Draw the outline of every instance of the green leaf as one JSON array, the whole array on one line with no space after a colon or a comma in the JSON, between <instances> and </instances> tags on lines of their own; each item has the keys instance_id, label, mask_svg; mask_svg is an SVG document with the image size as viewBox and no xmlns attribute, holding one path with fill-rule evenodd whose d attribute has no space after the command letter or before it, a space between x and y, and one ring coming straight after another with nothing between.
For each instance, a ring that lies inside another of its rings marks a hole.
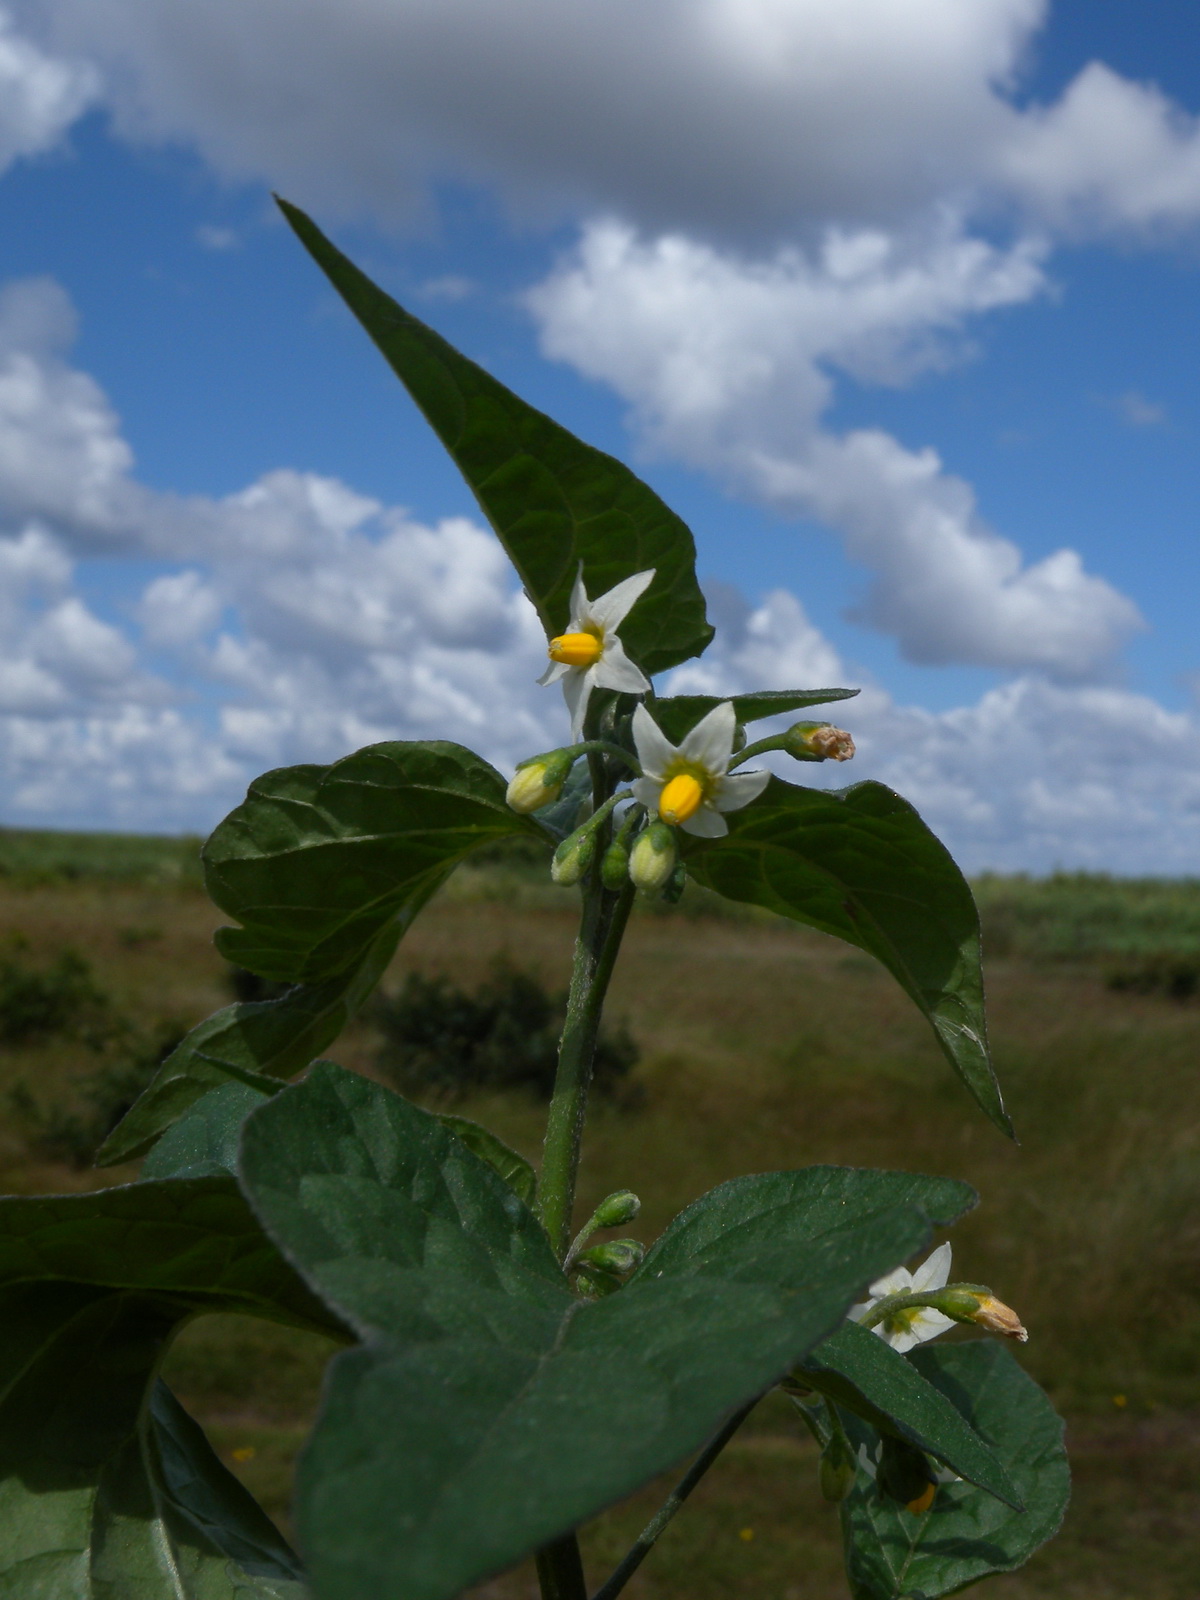
<instances>
[{"instance_id":1,"label":"green leaf","mask_svg":"<svg viewBox=\"0 0 1200 1600\"><path fill-rule=\"evenodd\" d=\"M180 1324L199 1311L238 1311L304 1326L344 1339L343 1325L310 1293L265 1237L231 1179L209 1178L183 1182L144 1183L87 1195L0 1199L0 1594L63 1600L272 1600L298 1596L296 1562L268 1520L218 1462L196 1428L161 1387L150 1394L166 1346Z\"/></svg>"},{"instance_id":2,"label":"green leaf","mask_svg":"<svg viewBox=\"0 0 1200 1600\"><path fill-rule=\"evenodd\" d=\"M672 743L678 744L700 719L727 698L733 703L738 722L744 724L781 714L852 698L860 692L856 689L826 688L807 691L769 691L724 697L697 695L685 695L656 698L647 704L660 728Z\"/></svg>"},{"instance_id":3,"label":"green leaf","mask_svg":"<svg viewBox=\"0 0 1200 1600\"><path fill-rule=\"evenodd\" d=\"M457 1136L477 1157L495 1170L522 1201L528 1206L533 1206L537 1187L537 1175L531 1164L488 1129L472 1121L450 1114L438 1114L439 1122Z\"/></svg>"},{"instance_id":4,"label":"green leaf","mask_svg":"<svg viewBox=\"0 0 1200 1600\"><path fill-rule=\"evenodd\" d=\"M865 782L837 792L807 789L773 778L760 799L728 817L727 837L688 845L687 866L697 881L732 900L752 903L834 935L872 954L889 970L929 1020L946 1055L979 1105L1003 1132L1013 1134L988 1054L977 912L970 889L948 852L908 803L880 783Z\"/></svg>"},{"instance_id":5,"label":"green leaf","mask_svg":"<svg viewBox=\"0 0 1200 1600\"><path fill-rule=\"evenodd\" d=\"M401 380L455 462L514 565L550 637L562 632L569 621L569 597L581 561L588 595L594 598L634 573L654 567L657 576L620 629L625 648L648 674L656 674L700 653L713 637L695 575L695 546L688 526L621 462L589 446L525 402L398 305L344 257L301 210L279 200L288 222Z\"/></svg>"},{"instance_id":6,"label":"green leaf","mask_svg":"<svg viewBox=\"0 0 1200 1600\"><path fill-rule=\"evenodd\" d=\"M882 1432L904 1439L1017 1510L1022 1509L1017 1492L1000 1461L940 1390L923 1378L914 1366L876 1334L849 1322L811 1353L797 1369L797 1375L819 1392Z\"/></svg>"},{"instance_id":7,"label":"green leaf","mask_svg":"<svg viewBox=\"0 0 1200 1600\"><path fill-rule=\"evenodd\" d=\"M226 1175L236 1178L238 1146L242 1123L270 1094L240 1082L229 1082L205 1094L160 1138L143 1163L139 1181L209 1177ZM271 1083L270 1092L277 1092L280 1085Z\"/></svg>"},{"instance_id":8,"label":"green leaf","mask_svg":"<svg viewBox=\"0 0 1200 1600\"><path fill-rule=\"evenodd\" d=\"M273 979L312 984L339 975L359 962L386 928L403 928L461 860L473 850L517 833L546 838L536 822L512 812L505 803L506 781L487 762L457 744L437 741L379 743L326 767L300 766L270 772L252 783L246 800L218 826L201 851L207 888L215 903L244 926L220 930L215 942L228 960Z\"/></svg>"},{"instance_id":9,"label":"green leaf","mask_svg":"<svg viewBox=\"0 0 1200 1600\"><path fill-rule=\"evenodd\" d=\"M994 1573L1011 1571L1023 1564L1060 1526L1069 1496L1069 1474L1063 1442L1063 1425L1044 1394L1023 1371L1009 1350L990 1340L916 1349L907 1358L924 1378L938 1389L989 1444L1005 1467L1026 1509L1017 1512L971 1482L940 1485L930 1510L917 1516L880 1494L861 1467L855 1486L841 1509L848 1575L855 1600L936 1600ZM854 1444L873 1448L874 1438L862 1423L849 1416L846 1427Z\"/></svg>"},{"instance_id":10,"label":"green leaf","mask_svg":"<svg viewBox=\"0 0 1200 1600\"><path fill-rule=\"evenodd\" d=\"M354 968L322 983L296 986L276 1000L237 1004L218 1011L189 1032L106 1140L97 1157L98 1166L113 1165L139 1157L198 1100L220 1085L235 1081L259 1093L273 1093L281 1080L302 1071L332 1043L378 983L401 937L428 896L414 895L391 925L384 927Z\"/></svg>"},{"instance_id":11,"label":"green leaf","mask_svg":"<svg viewBox=\"0 0 1200 1600\"><path fill-rule=\"evenodd\" d=\"M670 1228L625 1288L603 1300L585 1303L572 1294L538 1222L501 1179L433 1117L363 1078L324 1064L251 1115L242 1141L242 1181L266 1227L320 1295L366 1340L333 1362L321 1417L302 1463L297 1489L298 1528L322 1600L446 1600L593 1514L698 1447L735 1408L766 1389L832 1331L866 1283L904 1259L928 1238L929 1216L961 1211L972 1191L947 1180L833 1169L744 1179L696 1202Z\"/></svg>"}]
</instances>

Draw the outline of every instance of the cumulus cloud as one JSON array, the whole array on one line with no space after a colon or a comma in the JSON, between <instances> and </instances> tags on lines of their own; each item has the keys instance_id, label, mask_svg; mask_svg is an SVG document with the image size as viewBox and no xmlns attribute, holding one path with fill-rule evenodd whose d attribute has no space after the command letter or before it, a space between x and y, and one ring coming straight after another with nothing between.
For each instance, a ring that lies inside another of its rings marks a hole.
<instances>
[{"instance_id":1,"label":"cumulus cloud","mask_svg":"<svg viewBox=\"0 0 1200 1600\"><path fill-rule=\"evenodd\" d=\"M1192 119L1156 90L1092 62L1050 105L1021 105L1022 68L1049 8L1044 0L756 0L602 0L588 6L536 0L501 6L487 0L210 0L21 0L20 15L54 51L85 54L102 65L119 126L130 138L185 141L225 173L266 180L329 212L364 211L393 220L411 210L431 180L448 177L500 185L516 205L552 211L614 210L649 229L764 239L829 221L889 223L950 197L975 206L1007 205L1069 230L1190 226L1200 217L1200 148Z\"/></svg>"},{"instance_id":2,"label":"cumulus cloud","mask_svg":"<svg viewBox=\"0 0 1200 1600\"><path fill-rule=\"evenodd\" d=\"M831 231L812 255L790 248L765 261L745 259L676 235L643 241L624 223L590 224L578 246L528 298L547 354L613 386L632 406L635 426L648 445L722 477L729 487L785 512L814 517L838 529L850 557L872 575L857 618L894 635L908 659L927 664L963 663L1084 678L1104 666L1141 622L1135 607L1102 579L1086 572L1076 551L1062 550L1026 567L1016 545L989 530L979 517L969 484L945 471L935 450L912 451L879 429L834 435L821 424L837 368L861 379L895 383L952 358L967 316L1026 300L1044 287L1038 251L1027 243L1005 250L968 238L947 215L935 232L907 240L878 230Z\"/></svg>"},{"instance_id":3,"label":"cumulus cloud","mask_svg":"<svg viewBox=\"0 0 1200 1600\"><path fill-rule=\"evenodd\" d=\"M92 65L79 59L50 55L16 30L9 12L0 6L0 173L20 157L34 155L54 146L96 96L100 77Z\"/></svg>"}]
</instances>

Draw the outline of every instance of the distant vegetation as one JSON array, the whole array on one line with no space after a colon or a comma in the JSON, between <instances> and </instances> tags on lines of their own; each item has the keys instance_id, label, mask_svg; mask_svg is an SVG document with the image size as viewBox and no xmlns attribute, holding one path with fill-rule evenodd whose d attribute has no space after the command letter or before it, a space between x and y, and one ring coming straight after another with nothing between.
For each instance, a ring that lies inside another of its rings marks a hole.
<instances>
[{"instance_id":1,"label":"distant vegetation","mask_svg":"<svg viewBox=\"0 0 1200 1600\"><path fill-rule=\"evenodd\" d=\"M184 836L65 832L0 828L0 882L7 881L18 887L92 881L158 884L201 884L199 855L200 837Z\"/></svg>"}]
</instances>

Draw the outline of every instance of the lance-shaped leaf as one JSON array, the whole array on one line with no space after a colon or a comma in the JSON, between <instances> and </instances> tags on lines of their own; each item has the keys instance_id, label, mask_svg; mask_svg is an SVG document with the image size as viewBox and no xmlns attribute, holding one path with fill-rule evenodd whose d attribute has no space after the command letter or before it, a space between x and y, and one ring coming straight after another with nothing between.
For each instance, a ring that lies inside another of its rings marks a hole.
<instances>
[{"instance_id":1,"label":"lance-shaped leaf","mask_svg":"<svg viewBox=\"0 0 1200 1600\"><path fill-rule=\"evenodd\" d=\"M238 1149L242 1126L247 1118L271 1093L278 1092L280 1085L272 1083L268 1091L237 1082L229 1082L206 1093L160 1138L143 1163L139 1182L223 1176L236 1177Z\"/></svg>"},{"instance_id":2,"label":"lance-shaped leaf","mask_svg":"<svg viewBox=\"0 0 1200 1600\"><path fill-rule=\"evenodd\" d=\"M970 1202L971 1190L947 1180L830 1168L740 1180L697 1202L671 1227L622 1291L590 1304L573 1296L539 1224L506 1184L433 1117L369 1081L324 1063L253 1113L242 1134L241 1179L264 1224L319 1294L362 1334L364 1345L334 1360L323 1411L299 1472L296 1519L317 1592L326 1600L445 1600L605 1507L700 1445L732 1410L766 1389L834 1328L863 1285L925 1243L931 1213L943 1220Z\"/></svg>"},{"instance_id":3,"label":"lance-shaped leaf","mask_svg":"<svg viewBox=\"0 0 1200 1600\"><path fill-rule=\"evenodd\" d=\"M695 546L687 525L620 461L587 445L521 399L392 300L342 254L302 211L280 200L285 217L412 396L460 470L508 554L549 635L561 634L569 620L569 595L581 562L587 592L593 599L632 574L653 568L657 575L622 626L620 635L628 652L648 674L659 673L702 651L713 636L695 574Z\"/></svg>"},{"instance_id":4,"label":"lance-shaped leaf","mask_svg":"<svg viewBox=\"0 0 1200 1600\"><path fill-rule=\"evenodd\" d=\"M459 745L439 742L389 742L370 746L328 767L302 766L270 772L252 784L246 800L219 825L201 851L206 884L215 903L244 926L219 930L216 943L227 959L268 977L312 985L352 969L387 928L401 929L469 852L517 833L546 839L537 823L508 809L503 779L487 762Z\"/></svg>"},{"instance_id":5,"label":"lance-shaped leaf","mask_svg":"<svg viewBox=\"0 0 1200 1600\"><path fill-rule=\"evenodd\" d=\"M488 1129L470 1120L452 1114L438 1113L438 1120L461 1140L481 1160L493 1168L526 1205L532 1206L536 1194L537 1178L535 1170L527 1160L508 1146Z\"/></svg>"},{"instance_id":6,"label":"lance-shaped leaf","mask_svg":"<svg viewBox=\"0 0 1200 1600\"><path fill-rule=\"evenodd\" d=\"M1060 1526L1069 1496L1069 1474L1063 1442L1063 1424L1038 1386L1023 1371L1010 1351L989 1339L975 1342L917 1349L907 1357L922 1377L942 1392L1002 1462L1025 1508L1018 1512L970 1482L940 1484L929 1511L916 1515L881 1494L867 1472L860 1468L854 1488L841 1507L847 1569L854 1600L938 1600L992 1573L1011 1571L1024 1563ZM876 1438L852 1415L846 1422L852 1442L872 1452Z\"/></svg>"},{"instance_id":7,"label":"lance-shaped leaf","mask_svg":"<svg viewBox=\"0 0 1200 1600\"><path fill-rule=\"evenodd\" d=\"M836 936L872 954L885 965L927 1017L947 1057L979 1105L1003 1132L1013 1133L988 1052L977 912L969 886L946 849L906 801L878 782L865 782L837 792L798 787L773 778L759 800L727 817L730 833L719 840L688 842L687 865L698 882L733 900L753 903Z\"/></svg>"},{"instance_id":8,"label":"lance-shaped leaf","mask_svg":"<svg viewBox=\"0 0 1200 1600\"><path fill-rule=\"evenodd\" d=\"M272 1001L240 1003L222 1009L192 1029L170 1055L101 1148L96 1163L105 1167L140 1157L201 1098L217 1087L236 1081L260 1093L273 1093L279 1082L302 1071L335 1040L376 986L405 930L437 886L432 881L416 892L372 941L356 965L324 983L297 985Z\"/></svg>"},{"instance_id":9,"label":"lance-shaped leaf","mask_svg":"<svg viewBox=\"0 0 1200 1600\"><path fill-rule=\"evenodd\" d=\"M179 1325L200 1310L241 1311L345 1337L342 1325L309 1291L262 1233L231 1178L140 1184L86 1195L0 1201L0 1593L82 1600L252 1600L298 1596L296 1561L262 1512L216 1460L197 1429L162 1389L149 1396L165 1347Z\"/></svg>"},{"instance_id":10,"label":"lance-shaped leaf","mask_svg":"<svg viewBox=\"0 0 1200 1600\"><path fill-rule=\"evenodd\" d=\"M1016 1488L996 1455L937 1387L927 1381L912 1364L875 1334L850 1321L813 1351L796 1370L797 1377L840 1406L851 1411L877 1429L903 1439L936 1458L955 1473L988 1491L1016 1510L1022 1509Z\"/></svg>"},{"instance_id":11,"label":"lance-shaped leaf","mask_svg":"<svg viewBox=\"0 0 1200 1600\"><path fill-rule=\"evenodd\" d=\"M649 708L662 731L672 743L679 744L689 731L710 711L727 698L732 702L739 723L745 724L782 714L852 698L861 692L857 689L826 688L804 691L768 691L724 697L699 695L684 695L655 698Z\"/></svg>"}]
</instances>

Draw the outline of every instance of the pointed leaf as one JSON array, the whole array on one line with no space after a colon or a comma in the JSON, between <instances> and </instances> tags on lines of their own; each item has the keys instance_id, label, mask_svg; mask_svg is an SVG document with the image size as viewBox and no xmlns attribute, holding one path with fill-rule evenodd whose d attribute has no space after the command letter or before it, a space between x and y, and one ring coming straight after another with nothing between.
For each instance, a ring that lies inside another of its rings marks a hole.
<instances>
[{"instance_id":1,"label":"pointed leaf","mask_svg":"<svg viewBox=\"0 0 1200 1600\"><path fill-rule=\"evenodd\" d=\"M761 797L743 810L728 815L729 836L689 846L687 864L697 881L733 900L756 904L841 938L875 956L887 967L929 1020L946 1055L979 1105L1003 1132L1013 1133L988 1053L977 913L970 889L950 855L907 802L881 784L867 781L837 792L806 789L773 778Z\"/></svg>"},{"instance_id":2,"label":"pointed leaf","mask_svg":"<svg viewBox=\"0 0 1200 1600\"><path fill-rule=\"evenodd\" d=\"M532 1206L536 1194L537 1180L536 1172L530 1163L486 1128L470 1120L449 1114L438 1114L438 1120L461 1140L478 1157L497 1172L519 1198L528 1206Z\"/></svg>"},{"instance_id":3,"label":"pointed leaf","mask_svg":"<svg viewBox=\"0 0 1200 1600\"><path fill-rule=\"evenodd\" d=\"M938 1600L992 1573L1011 1571L1023 1564L1060 1526L1069 1496L1069 1474L1063 1442L1063 1424L1038 1386L1023 1371L1010 1351L991 1340L916 1349L908 1357L920 1375L942 1392L1003 1463L1026 1509L1017 1512L971 1482L941 1484L929 1511L917 1516L880 1494L864 1469L841 1509L848 1573L854 1600ZM874 1435L853 1416L846 1419L852 1442L873 1449Z\"/></svg>"},{"instance_id":4,"label":"pointed leaf","mask_svg":"<svg viewBox=\"0 0 1200 1600\"><path fill-rule=\"evenodd\" d=\"M457 465L508 554L550 637L563 631L569 619L569 596L581 561L588 593L593 599L630 575L654 567L657 576L620 629L628 653L651 675L700 653L713 637L694 572L695 548L688 526L621 462L587 445L522 400L392 300L353 265L300 210L280 200L285 217L408 390Z\"/></svg>"},{"instance_id":5,"label":"pointed leaf","mask_svg":"<svg viewBox=\"0 0 1200 1600\"><path fill-rule=\"evenodd\" d=\"M676 745L710 711L727 698L733 703L738 722L744 724L774 716L855 697L860 691L856 689L826 688L807 691L762 691L757 693L724 697L697 695L682 695L655 698L648 707L667 738Z\"/></svg>"},{"instance_id":6,"label":"pointed leaf","mask_svg":"<svg viewBox=\"0 0 1200 1600\"><path fill-rule=\"evenodd\" d=\"M797 1374L814 1389L871 1424L877 1431L900 1437L937 1459L957 1474L985 1489L1016 1510L1022 1509L1016 1489L1000 1461L937 1387L925 1380L911 1363L875 1334L850 1321L814 1350L797 1369Z\"/></svg>"},{"instance_id":7,"label":"pointed leaf","mask_svg":"<svg viewBox=\"0 0 1200 1600\"><path fill-rule=\"evenodd\" d=\"M253 1113L242 1136L242 1180L265 1225L319 1293L359 1330L366 1343L334 1360L322 1413L298 1478L297 1522L322 1600L444 1600L573 1526L699 1446L733 1409L766 1389L836 1326L863 1285L922 1246L930 1229L924 1195L937 1215L960 1210L972 1192L948 1180L832 1169L740 1180L695 1203L670 1229L624 1289L599 1302L573 1296L537 1221L498 1176L433 1117L360 1077L324 1064Z\"/></svg>"},{"instance_id":8,"label":"pointed leaf","mask_svg":"<svg viewBox=\"0 0 1200 1600\"><path fill-rule=\"evenodd\" d=\"M247 1116L282 1086L272 1082L269 1091L259 1090L243 1083L229 1082L203 1095L159 1140L144 1161L139 1178L141 1182L221 1176L236 1177L238 1148L242 1126Z\"/></svg>"}]
</instances>

